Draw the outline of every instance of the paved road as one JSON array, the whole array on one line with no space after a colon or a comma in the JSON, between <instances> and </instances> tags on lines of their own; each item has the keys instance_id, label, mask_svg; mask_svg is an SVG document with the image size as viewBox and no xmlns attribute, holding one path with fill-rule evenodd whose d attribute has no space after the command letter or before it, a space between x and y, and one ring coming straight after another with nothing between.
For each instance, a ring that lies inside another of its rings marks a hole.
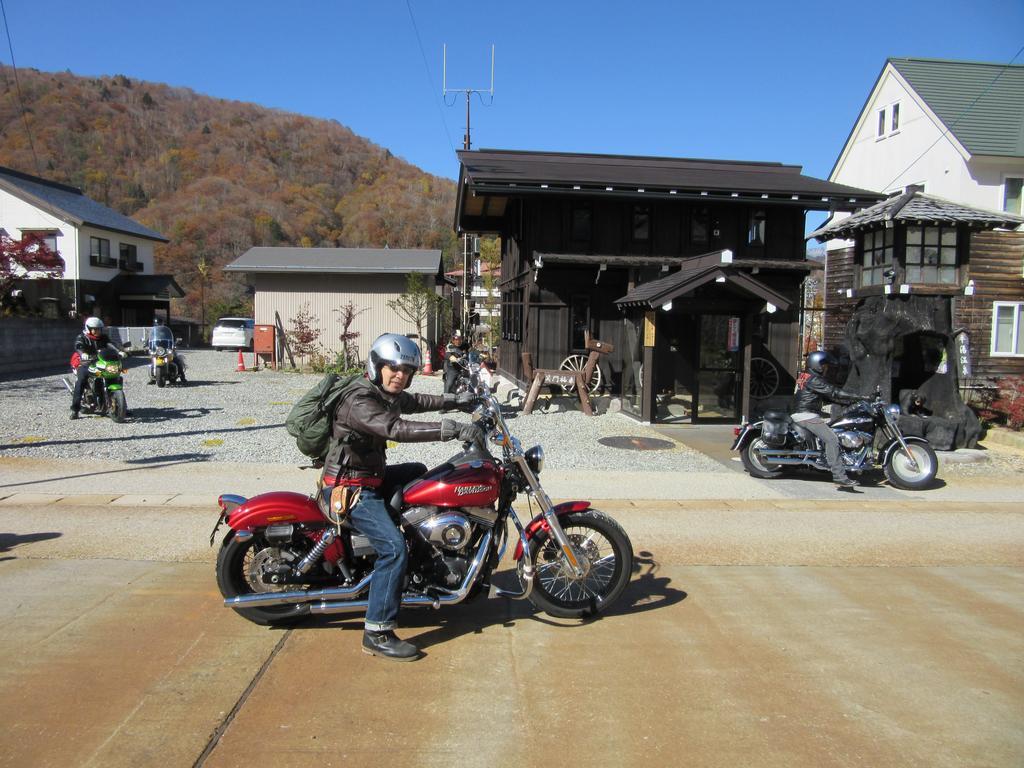
<instances>
[{"instance_id":1,"label":"paved road","mask_svg":"<svg viewBox=\"0 0 1024 768\"><path fill-rule=\"evenodd\" d=\"M423 645L427 656L414 664L398 665L361 654L359 620L323 617L286 632L253 626L222 607L213 579L209 508L92 504L86 499L21 505L12 495L0 503L0 619L5 629L0 642L0 765L119 766L353 765L442 766L546 765L562 760L612 766L1021 766L1024 758L1024 510L1017 504L820 502L794 508L793 503L716 500L603 504L626 526L640 555L631 586L612 614L590 623L551 620L520 603L485 600L449 609L406 613L404 634Z\"/></svg>"}]
</instances>

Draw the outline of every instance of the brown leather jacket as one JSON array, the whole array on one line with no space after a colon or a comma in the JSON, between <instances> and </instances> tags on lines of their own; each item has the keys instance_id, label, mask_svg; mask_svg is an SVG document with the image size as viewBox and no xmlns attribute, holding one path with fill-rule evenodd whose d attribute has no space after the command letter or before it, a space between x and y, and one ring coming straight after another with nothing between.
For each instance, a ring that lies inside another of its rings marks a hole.
<instances>
[{"instance_id":1,"label":"brown leather jacket","mask_svg":"<svg viewBox=\"0 0 1024 768\"><path fill-rule=\"evenodd\" d=\"M393 396L364 378L353 383L336 410L332 430L332 446L324 461L324 478L332 480L339 475L348 479L382 478L386 462L386 444L389 439L399 442L421 442L441 440L441 424L437 422L408 421L401 418L401 414L443 410L445 404L443 396L404 392Z\"/></svg>"}]
</instances>

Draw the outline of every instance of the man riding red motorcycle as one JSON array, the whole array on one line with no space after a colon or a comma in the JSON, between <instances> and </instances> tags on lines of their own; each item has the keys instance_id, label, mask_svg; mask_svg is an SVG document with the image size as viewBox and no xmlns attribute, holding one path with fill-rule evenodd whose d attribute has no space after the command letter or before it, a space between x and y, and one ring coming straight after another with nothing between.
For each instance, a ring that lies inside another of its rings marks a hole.
<instances>
[{"instance_id":1,"label":"man riding red motorcycle","mask_svg":"<svg viewBox=\"0 0 1024 768\"><path fill-rule=\"evenodd\" d=\"M363 642L363 652L400 660L416 659L419 651L413 644L399 639L394 632L400 604L407 558L404 539L387 511L386 503L395 489L424 474L428 467L417 462L386 467L386 441L417 442L454 439L483 444L486 437L478 426L445 419L439 423L402 420L401 414L443 410L472 403L471 397L438 396L406 392L422 362L418 345L406 336L385 333L373 342L366 363L367 378L354 382L335 412L332 433L333 444L325 460L323 476L324 504L340 503L336 488L356 489L346 504L351 522L358 531L368 538L378 556L370 587Z\"/></svg>"}]
</instances>

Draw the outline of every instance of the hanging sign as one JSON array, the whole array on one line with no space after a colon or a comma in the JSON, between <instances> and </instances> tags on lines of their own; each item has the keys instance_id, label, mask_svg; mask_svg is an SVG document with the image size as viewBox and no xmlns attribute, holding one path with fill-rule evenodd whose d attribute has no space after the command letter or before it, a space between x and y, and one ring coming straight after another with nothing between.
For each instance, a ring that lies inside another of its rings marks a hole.
<instances>
[{"instance_id":1,"label":"hanging sign","mask_svg":"<svg viewBox=\"0 0 1024 768\"><path fill-rule=\"evenodd\" d=\"M655 325L654 312L646 312L644 316L644 347L655 347Z\"/></svg>"},{"instance_id":2,"label":"hanging sign","mask_svg":"<svg viewBox=\"0 0 1024 768\"><path fill-rule=\"evenodd\" d=\"M728 321L727 348L727 352L735 352L739 350L740 346L740 317L730 317Z\"/></svg>"},{"instance_id":3,"label":"hanging sign","mask_svg":"<svg viewBox=\"0 0 1024 768\"><path fill-rule=\"evenodd\" d=\"M972 373L972 368L970 354L969 338L967 330L962 330L954 335L954 340L956 352L958 371L960 379L965 379L971 377Z\"/></svg>"}]
</instances>

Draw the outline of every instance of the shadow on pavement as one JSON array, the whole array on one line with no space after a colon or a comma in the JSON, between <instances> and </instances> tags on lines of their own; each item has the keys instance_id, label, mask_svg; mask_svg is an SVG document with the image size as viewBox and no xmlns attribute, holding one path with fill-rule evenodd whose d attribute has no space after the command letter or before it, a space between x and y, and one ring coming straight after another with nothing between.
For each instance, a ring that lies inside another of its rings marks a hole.
<instances>
[{"instance_id":1,"label":"shadow on pavement","mask_svg":"<svg viewBox=\"0 0 1024 768\"><path fill-rule=\"evenodd\" d=\"M85 478L93 479L103 475L118 474L128 472L148 471L150 469L211 460L211 455L194 453L195 454L178 454L146 459L139 459L127 462L140 465L123 469L90 471L90 472L60 477L48 477L36 480L4 484L0 488L10 488Z\"/></svg>"},{"instance_id":2,"label":"shadow on pavement","mask_svg":"<svg viewBox=\"0 0 1024 768\"><path fill-rule=\"evenodd\" d=\"M491 626L514 627L517 620L531 619L556 628L571 628L610 616L623 616L668 607L687 599L687 593L669 586L670 578L657 576L659 565L650 552L642 551L634 559L634 576L614 605L598 616L581 619L554 619L540 612L527 600L487 599L484 592L471 601L439 609L403 609L399 620L399 635L404 629L422 650L467 634L478 633ZM336 629L363 630L363 613L357 613L328 616L313 616L296 625L294 629ZM503 571L495 574L504 582L511 578L511 571ZM414 630L428 628L426 632L413 636Z\"/></svg>"},{"instance_id":3,"label":"shadow on pavement","mask_svg":"<svg viewBox=\"0 0 1024 768\"><path fill-rule=\"evenodd\" d=\"M59 538L62 534L58 532L39 532L28 534L22 534L0 533L0 553L8 552L16 547L20 545ZM14 557L0 557L0 562L17 559Z\"/></svg>"}]
</instances>

